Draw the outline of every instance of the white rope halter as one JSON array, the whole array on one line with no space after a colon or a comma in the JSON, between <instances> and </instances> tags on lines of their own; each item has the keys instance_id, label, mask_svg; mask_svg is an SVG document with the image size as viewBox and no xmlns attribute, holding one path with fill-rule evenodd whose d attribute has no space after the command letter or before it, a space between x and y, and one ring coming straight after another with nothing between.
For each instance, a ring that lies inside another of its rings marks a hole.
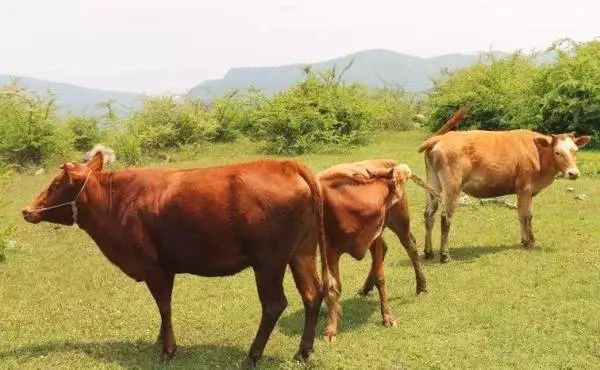
<instances>
[{"instance_id":1,"label":"white rope halter","mask_svg":"<svg viewBox=\"0 0 600 370\"><path fill-rule=\"evenodd\" d=\"M72 215L74 223L77 223L78 215L78 211L77 207L76 202L83 191L86 185L91 174L92 170L90 170L87 175L85 180L80 190L76 196L73 201L65 202L60 204L47 207L39 208L30 211L33 212L41 212L57 208L68 205L70 205L72 210Z\"/></svg>"}]
</instances>

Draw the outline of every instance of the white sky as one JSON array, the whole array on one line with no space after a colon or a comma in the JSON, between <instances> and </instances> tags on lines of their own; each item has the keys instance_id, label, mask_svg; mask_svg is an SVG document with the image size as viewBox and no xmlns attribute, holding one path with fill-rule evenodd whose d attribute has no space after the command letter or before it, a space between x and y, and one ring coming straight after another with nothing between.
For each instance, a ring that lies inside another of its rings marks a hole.
<instances>
[{"instance_id":1,"label":"white sky","mask_svg":"<svg viewBox=\"0 0 600 370\"><path fill-rule=\"evenodd\" d=\"M16 74L81 84L86 86L155 93L168 90L176 92L185 90L208 78L221 78L230 67L276 65L303 62L315 62L365 49L382 48L419 56L431 56L455 52L466 53L490 49L509 51L516 49L544 48L552 41L562 37L585 41L600 35L600 1L596 0L501 0L490 1L462 0L361 0L303 0L209 0L0 0L0 73Z\"/></svg>"}]
</instances>

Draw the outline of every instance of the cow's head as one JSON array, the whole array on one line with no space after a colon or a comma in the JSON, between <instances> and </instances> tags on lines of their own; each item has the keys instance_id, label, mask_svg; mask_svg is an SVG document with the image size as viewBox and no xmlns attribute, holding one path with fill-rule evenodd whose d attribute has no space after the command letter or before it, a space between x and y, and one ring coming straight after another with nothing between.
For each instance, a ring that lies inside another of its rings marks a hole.
<instances>
[{"instance_id":1,"label":"cow's head","mask_svg":"<svg viewBox=\"0 0 600 370\"><path fill-rule=\"evenodd\" d=\"M582 136L576 137L574 132L567 134L563 134L540 137L535 139L538 145L544 148L551 148L554 162L557 169L570 179L574 180L580 176L580 172L577 167L576 158L576 153L578 149L588 144L591 138L590 136Z\"/></svg>"},{"instance_id":2,"label":"cow's head","mask_svg":"<svg viewBox=\"0 0 600 370\"><path fill-rule=\"evenodd\" d=\"M100 172L103 167L103 162L102 153L97 153L88 164L84 164L68 162L61 166L61 171L52 181L49 186L36 197L33 202L22 211L23 216L26 221L32 223L38 223L42 221L66 225L73 225L76 221L77 214L76 203L90 177L94 176L94 172Z\"/></svg>"}]
</instances>

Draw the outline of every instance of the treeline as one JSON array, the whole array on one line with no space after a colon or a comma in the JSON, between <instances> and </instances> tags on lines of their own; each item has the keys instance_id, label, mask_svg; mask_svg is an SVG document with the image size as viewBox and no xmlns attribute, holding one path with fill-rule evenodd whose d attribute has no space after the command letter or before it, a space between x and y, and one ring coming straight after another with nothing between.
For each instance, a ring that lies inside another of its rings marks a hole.
<instances>
[{"instance_id":1,"label":"treeline","mask_svg":"<svg viewBox=\"0 0 600 370\"><path fill-rule=\"evenodd\" d=\"M276 154L296 154L334 149L364 143L373 129L391 129L404 130L412 127L411 119L416 108L410 96L397 89L372 90L361 84L344 84L335 69L317 73L307 68L304 81L279 94L268 96L256 89L241 93L235 92L210 102L193 99L178 99L172 96L151 97L146 99L140 109L126 116L115 115L111 101L104 104L105 115L99 117L77 116L60 117L56 111L56 106L51 96L42 97L30 94L16 83L4 86L0 91L0 162L17 166L40 165L54 158L72 158L76 153L88 150L96 143L103 143L114 148L121 162L131 165L137 165L150 158L167 155L170 151L183 150L193 152L194 148L209 142L230 142L242 137L261 143L265 152Z\"/></svg>"},{"instance_id":2,"label":"treeline","mask_svg":"<svg viewBox=\"0 0 600 370\"><path fill-rule=\"evenodd\" d=\"M556 61L544 64L536 62L536 55L527 55L516 53L508 57L496 60L491 56L474 66L445 74L435 80L433 89L429 92L427 102L428 124L433 132L461 105L470 106L470 111L460 129L478 129L501 130L525 128L547 133L572 132L594 135L593 146L600 147L600 41L578 43L568 40L562 40L553 44L547 52L556 56Z\"/></svg>"}]
</instances>

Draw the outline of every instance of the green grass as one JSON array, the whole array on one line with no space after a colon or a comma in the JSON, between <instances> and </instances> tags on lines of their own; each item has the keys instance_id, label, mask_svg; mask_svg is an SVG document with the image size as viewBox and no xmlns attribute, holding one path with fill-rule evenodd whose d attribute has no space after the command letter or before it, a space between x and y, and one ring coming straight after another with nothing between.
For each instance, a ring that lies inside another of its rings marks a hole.
<instances>
[{"instance_id":1,"label":"green grass","mask_svg":"<svg viewBox=\"0 0 600 370\"><path fill-rule=\"evenodd\" d=\"M388 368L598 368L600 363L600 152L581 152L580 160L583 177L575 182L558 180L534 200L534 227L539 245L533 252L521 249L516 211L491 204L460 207L455 217L450 240L454 261L444 266L437 261L424 263L430 293L416 297L413 272L397 240L385 232L390 249L386 262L387 284L393 310L400 324L395 328L382 327L376 294L363 298L354 297L369 269L369 259L357 262L345 255L341 260L344 315L337 343L329 344L318 338L310 365L320 368ZM55 170L44 176L17 175L7 189L12 201L0 210L16 227L17 247L7 250L7 262L0 264L0 368L160 368L154 344L159 324L158 311L144 284L133 282L109 263L82 230L48 224L30 225L21 220L19 212L48 182ZM232 368L243 360L258 326L260 308L251 271L226 278L206 278L184 275L176 278L173 303L174 328L179 347L177 357L166 366L173 368ZM417 131L379 134L371 145L336 154L299 156L316 171L340 162L386 157L409 164L417 174L424 175L422 157L414 150L427 134ZM289 305L269 340L261 368L301 368L291 360L298 346L303 318L302 304L288 272L285 282ZM169 164L178 167L200 166L260 158L257 147L249 143L208 146L197 161ZM422 250L424 193L415 185L408 185L414 233ZM564 191L570 186L589 197L584 201L573 200L574 194ZM322 317L317 330L324 329ZM438 219L435 235L440 234Z\"/></svg>"}]
</instances>

